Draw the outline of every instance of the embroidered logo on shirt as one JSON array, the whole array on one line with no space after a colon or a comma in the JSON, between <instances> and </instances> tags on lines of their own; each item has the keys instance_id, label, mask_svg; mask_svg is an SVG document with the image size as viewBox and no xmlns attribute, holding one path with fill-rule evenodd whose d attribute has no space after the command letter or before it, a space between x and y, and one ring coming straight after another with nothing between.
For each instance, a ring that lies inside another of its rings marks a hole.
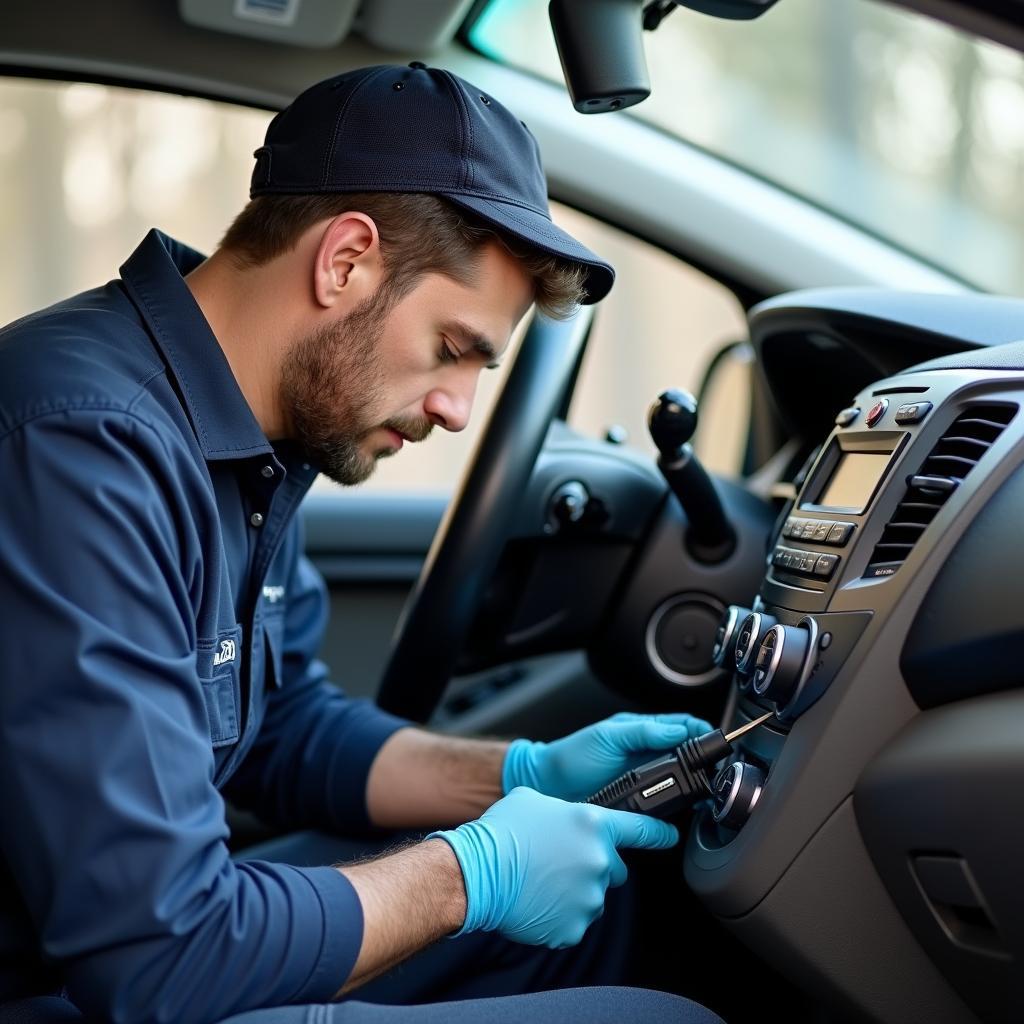
<instances>
[{"instance_id":1,"label":"embroidered logo on shirt","mask_svg":"<svg viewBox=\"0 0 1024 1024\"><path fill-rule=\"evenodd\" d=\"M286 589L282 586L275 586L267 585L262 588L263 597L270 603L276 603L284 597Z\"/></svg>"},{"instance_id":2,"label":"embroidered logo on shirt","mask_svg":"<svg viewBox=\"0 0 1024 1024\"><path fill-rule=\"evenodd\" d=\"M220 642L220 650L214 654L213 665L217 666L230 663L234 661L236 656L236 644L234 639L225 639Z\"/></svg>"}]
</instances>

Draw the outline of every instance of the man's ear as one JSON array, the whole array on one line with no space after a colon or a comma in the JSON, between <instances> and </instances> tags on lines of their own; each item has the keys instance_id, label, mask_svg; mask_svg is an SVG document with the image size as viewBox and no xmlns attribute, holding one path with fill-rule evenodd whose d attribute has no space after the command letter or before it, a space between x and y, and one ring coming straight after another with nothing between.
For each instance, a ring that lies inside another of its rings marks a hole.
<instances>
[{"instance_id":1,"label":"man's ear","mask_svg":"<svg viewBox=\"0 0 1024 1024\"><path fill-rule=\"evenodd\" d=\"M333 307L343 300L355 304L373 294L377 289L383 268L380 253L378 232L375 222L367 215L353 210L334 217L324 228L316 253L313 271L314 294L318 304L326 308Z\"/></svg>"}]
</instances>

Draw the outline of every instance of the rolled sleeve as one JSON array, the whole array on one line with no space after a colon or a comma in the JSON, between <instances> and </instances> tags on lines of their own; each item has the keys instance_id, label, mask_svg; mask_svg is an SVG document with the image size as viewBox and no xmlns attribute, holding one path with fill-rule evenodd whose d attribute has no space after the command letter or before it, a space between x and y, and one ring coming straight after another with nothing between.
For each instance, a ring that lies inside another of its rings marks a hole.
<instances>
[{"instance_id":1,"label":"rolled sleeve","mask_svg":"<svg viewBox=\"0 0 1024 1024\"><path fill-rule=\"evenodd\" d=\"M333 998L354 967L360 951L363 933L363 915L360 901L350 881L333 867L292 868L303 876L317 895L322 909L321 932L322 936L320 954L308 979L290 1001L294 1003L323 1003Z\"/></svg>"}]
</instances>

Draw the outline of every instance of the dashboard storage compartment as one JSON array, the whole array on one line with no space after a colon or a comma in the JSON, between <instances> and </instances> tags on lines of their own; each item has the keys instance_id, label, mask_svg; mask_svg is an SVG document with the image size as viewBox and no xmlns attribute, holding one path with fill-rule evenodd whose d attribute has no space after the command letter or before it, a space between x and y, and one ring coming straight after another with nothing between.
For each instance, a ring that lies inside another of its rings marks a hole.
<instances>
[{"instance_id":1,"label":"dashboard storage compartment","mask_svg":"<svg viewBox=\"0 0 1024 1024\"><path fill-rule=\"evenodd\" d=\"M854 806L861 833L878 871L912 931L946 977L984 1021L1019 1022L1024 998L1024 891L1020 884L1020 866L1024 861L1024 817L1020 812L1024 778L1024 691L983 696L922 713L878 755L857 784Z\"/></svg>"}]
</instances>

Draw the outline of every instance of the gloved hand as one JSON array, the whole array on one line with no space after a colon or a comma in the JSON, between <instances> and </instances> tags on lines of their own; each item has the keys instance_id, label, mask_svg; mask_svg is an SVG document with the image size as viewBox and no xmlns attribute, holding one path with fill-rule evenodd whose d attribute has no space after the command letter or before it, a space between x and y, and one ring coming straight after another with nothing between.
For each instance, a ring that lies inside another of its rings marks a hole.
<instances>
[{"instance_id":1,"label":"gloved hand","mask_svg":"<svg viewBox=\"0 0 1024 1024\"><path fill-rule=\"evenodd\" d=\"M442 838L450 844L461 866L467 897L467 914L459 935L478 930L495 931L520 943L562 948L578 944L590 923L602 913L607 887L623 885L628 871L616 848L665 848L675 845L680 835L674 826L649 816L559 800L519 787L489 808L480 818L450 831L432 833L428 838Z\"/></svg>"},{"instance_id":2,"label":"gloved hand","mask_svg":"<svg viewBox=\"0 0 1024 1024\"><path fill-rule=\"evenodd\" d=\"M710 731L711 727L707 722L684 713L655 715L641 715L623 712L550 743L518 739L510 745L503 765L502 786L505 794L520 785L566 800L584 800L628 770L668 752L686 740Z\"/></svg>"}]
</instances>

